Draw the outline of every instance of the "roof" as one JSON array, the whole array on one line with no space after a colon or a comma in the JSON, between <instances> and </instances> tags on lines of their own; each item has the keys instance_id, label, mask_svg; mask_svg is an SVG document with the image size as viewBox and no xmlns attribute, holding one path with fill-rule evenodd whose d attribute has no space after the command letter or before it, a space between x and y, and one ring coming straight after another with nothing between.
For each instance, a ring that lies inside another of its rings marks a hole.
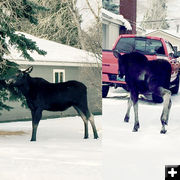
<instances>
[{"instance_id":1,"label":"roof","mask_svg":"<svg viewBox=\"0 0 180 180\"><path fill-rule=\"evenodd\" d=\"M164 30L159 29L155 30L148 30L146 31L146 35L157 32L160 32L169 36L180 39L180 33L178 33L174 30Z\"/></svg>"},{"instance_id":2,"label":"roof","mask_svg":"<svg viewBox=\"0 0 180 180\"><path fill-rule=\"evenodd\" d=\"M111 12L103 8L102 9L102 17L109 19L115 20L115 24L116 22L117 24L125 26L128 30L131 30L132 28L130 24L123 16L124 15L118 15Z\"/></svg>"},{"instance_id":3,"label":"roof","mask_svg":"<svg viewBox=\"0 0 180 180\"><path fill-rule=\"evenodd\" d=\"M15 47L11 47L10 50L10 55L4 57L7 58L13 61L17 62L19 64L23 64L52 65L72 65L72 66L92 64L97 64L98 61L94 54L83 50L79 49L66 45L65 45L52 41L39 38L26 33L18 32L16 33L19 34L24 34L26 38L30 39L36 42L37 46L41 49L47 52L46 56L40 55L36 52L28 52L35 61L31 62L25 59L24 58L21 54L22 53L17 51Z\"/></svg>"}]
</instances>

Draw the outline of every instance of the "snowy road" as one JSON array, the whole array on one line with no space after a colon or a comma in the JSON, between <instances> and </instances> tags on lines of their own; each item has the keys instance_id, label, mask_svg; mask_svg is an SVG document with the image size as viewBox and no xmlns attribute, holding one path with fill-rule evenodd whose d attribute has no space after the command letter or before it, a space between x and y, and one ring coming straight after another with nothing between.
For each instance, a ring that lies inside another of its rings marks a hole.
<instances>
[{"instance_id":1,"label":"snowy road","mask_svg":"<svg viewBox=\"0 0 180 180\"><path fill-rule=\"evenodd\" d=\"M126 112L127 104L127 93L120 88L116 90L111 89L108 98L103 99L103 153L104 163L103 168L104 180L119 180L117 179L126 180L165 180L165 165L180 165L180 94L172 97L172 106L170 114L169 124L167 127L167 134L165 135L160 134L161 125L160 121L160 117L162 110L162 104L157 104L149 103L146 101L139 101L139 111L140 129L138 133L132 132L134 120L133 109L131 113L130 123L124 123L123 119Z\"/></svg>"},{"instance_id":2,"label":"snowy road","mask_svg":"<svg viewBox=\"0 0 180 180\"><path fill-rule=\"evenodd\" d=\"M73 117L63 118L41 121L38 129L37 142L30 142L31 132L31 122L0 123L0 179L3 180L64 180L102 180L102 150L101 139L102 127L101 122L102 116L95 116L95 121L100 138L97 140L93 139L92 131L89 124L89 131L90 137L88 140L83 139L84 127L82 120L78 117Z\"/></svg>"}]
</instances>

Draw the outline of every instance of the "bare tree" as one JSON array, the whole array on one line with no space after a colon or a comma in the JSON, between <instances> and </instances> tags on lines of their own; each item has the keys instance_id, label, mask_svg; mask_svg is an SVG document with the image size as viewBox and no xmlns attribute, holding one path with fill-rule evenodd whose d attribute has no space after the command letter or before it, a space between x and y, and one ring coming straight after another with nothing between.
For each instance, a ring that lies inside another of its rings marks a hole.
<instances>
[{"instance_id":1,"label":"bare tree","mask_svg":"<svg viewBox=\"0 0 180 180\"><path fill-rule=\"evenodd\" d=\"M26 24L26 26L20 24L21 30L42 38L47 38L45 39L53 40L60 43L65 44L79 48L82 48L79 39L79 34L78 25L77 21L80 21L80 17L76 14L76 20L71 12L76 13L77 11L74 7L73 0L56 1L52 0L32 0L33 2L37 2L41 5L47 7L48 11L42 13L37 16L39 22L38 26L34 26L30 24Z\"/></svg>"},{"instance_id":2,"label":"bare tree","mask_svg":"<svg viewBox=\"0 0 180 180\"><path fill-rule=\"evenodd\" d=\"M86 4L84 8L85 11L88 11L87 20L88 18L88 16L92 16L94 20L92 23L90 23L88 28L84 30L85 29L82 30L83 34L83 37L85 45L85 50L92 52L97 60L96 67L91 66L93 67L85 68L81 69L81 73L88 81L89 87L89 91L91 91L91 87L92 88L96 89L97 95L99 97L97 101L97 99L94 99L94 105L97 109L101 109L102 108L102 104L100 103L102 99L101 82L101 62L100 64L102 57L102 31L101 12L102 4L101 0L85 0Z\"/></svg>"},{"instance_id":3,"label":"bare tree","mask_svg":"<svg viewBox=\"0 0 180 180\"><path fill-rule=\"evenodd\" d=\"M102 2L98 0L96 0L97 8L96 7L97 11L97 14L95 11L92 7L89 0L86 0L86 2L90 11L91 11L94 16L95 20L96 18L96 23L99 24L100 23L101 15Z\"/></svg>"},{"instance_id":4,"label":"bare tree","mask_svg":"<svg viewBox=\"0 0 180 180\"><path fill-rule=\"evenodd\" d=\"M72 1L68 3L72 3L72 8L69 4L67 7L71 13L71 14L73 18L78 31L78 36L79 42L81 46L81 48L85 50L85 44L82 31L81 26L79 19L80 16L78 10L76 6L77 2L77 0L70 0Z\"/></svg>"},{"instance_id":5,"label":"bare tree","mask_svg":"<svg viewBox=\"0 0 180 180\"><path fill-rule=\"evenodd\" d=\"M141 24L142 27L146 29L168 29L169 27L169 26L166 20L167 12L167 0L161 0L163 1L155 0L151 0L150 7L147 11L145 15L144 14L143 22Z\"/></svg>"}]
</instances>

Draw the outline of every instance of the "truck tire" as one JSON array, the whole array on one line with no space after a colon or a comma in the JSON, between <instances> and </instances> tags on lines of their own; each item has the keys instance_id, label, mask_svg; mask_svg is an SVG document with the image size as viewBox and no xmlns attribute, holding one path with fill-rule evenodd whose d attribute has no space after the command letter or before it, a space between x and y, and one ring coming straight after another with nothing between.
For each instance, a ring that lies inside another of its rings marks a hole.
<instances>
[{"instance_id":1,"label":"truck tire","mask_svg":"<svg viewBox=\"0 0 180 180\"><path fill-rule=\"evenodd\" d=\"M176 79L175 78L173 85L174 83L174 87L172 88L170 88L171 93L173 94L177 94L179 90L179 73Z\"/></svg>"},{"instance_id":2,"label":"truck tire","mask_svg":"<svg viewBox=\"0 0 180 180\"><path fill-rule=\"evenodd\" d=\"M109 86L107 85L103 85L102 88L102 97L105 98L106 98L109 90Z\"/></svg>"}]
</instances>

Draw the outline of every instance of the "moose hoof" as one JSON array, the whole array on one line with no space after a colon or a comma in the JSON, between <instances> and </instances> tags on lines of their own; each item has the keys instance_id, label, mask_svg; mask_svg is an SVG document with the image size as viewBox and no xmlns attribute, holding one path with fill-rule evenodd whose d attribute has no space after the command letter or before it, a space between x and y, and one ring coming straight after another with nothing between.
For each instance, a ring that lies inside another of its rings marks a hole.
<instances>
[{"instance_id":1,"label":"moose hoof","mask_svg":"<svg viewBox=\"0 0 180 180\"><path fill-rule=\"evenodd\" d=\"M88 139L88 136L85 136L84 139Z\"/></svg>"},{"instance_id":2,"label":"moose hoof","mask_svg":"<svg viewBox=\"0 0 180 180\"><path fill-rule=\"evenodd\" d=\"M133 132L137 132L140 127L139 123L137 123L134 125Z\"/></svg>"},{"instance_id":3,"label":"moose hoof","mask_svg":"<svg viewBox=\"0 0 180 180\"><path fill-rule=\"evenodd\" d=\"M37 140L32 139L29 141L34 142Z\"/></svg>"},{"instance_id":4,"label":"moose hoof","mask_svg":"<svg viewBox=\"0 0 180 180\"><path fill-rule=\"evenodd\" d=\"M166 134L167 130L161 130L160 133L162 134Z\"/></svg>"},{"instance_id":5,"label":"moose hoof","mask_svg":"<svg viewBox=\"0 0 180 180\"><path fill-rule=\"evenodd\" d=\"M137 132L138 130L139 129L135 128L134 127L133 132Z\"/></svg>"},{"instance_id":6,"label":"moose hoof","mask_svg":"<svg viewBox=\"0 0 180 180\"><path fill-rule=\"evenodd\" d=\"M168 125L168 122L164 120L161 120L161 122L163 126Z\"/></svg>"},{"instance_id":7,"label":"moose hoof","mask_svg":"<svg viewBox=\"0 0 180 180\"><path fill-rule=\"evenodd\" d=\"M124 119L124 122L129 122L129 117L126 116Z\"/></svg>"}]
</instances>

